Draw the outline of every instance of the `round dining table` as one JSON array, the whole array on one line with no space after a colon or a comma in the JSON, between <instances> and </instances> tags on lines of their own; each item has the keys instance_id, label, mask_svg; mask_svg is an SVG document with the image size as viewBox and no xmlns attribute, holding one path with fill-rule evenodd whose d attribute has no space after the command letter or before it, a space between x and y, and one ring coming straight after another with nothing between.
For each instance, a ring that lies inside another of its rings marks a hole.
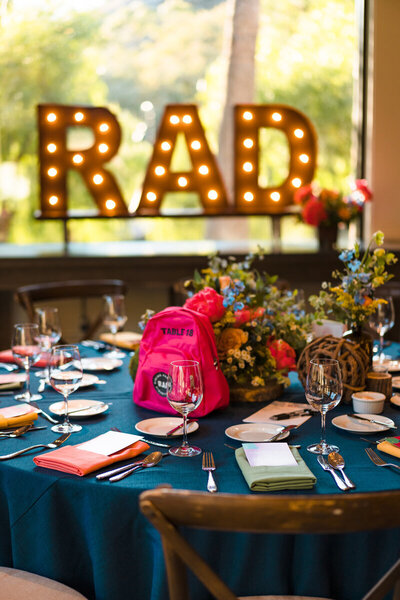
<instances>
[{"instance_id":1,"label":"round dining table","mask_svg":"<svg viewBox=\"0 0 400 600\"><path fill-rule=\"evenodd\" d=\"M206 491L207 473L202 470L202 456L183 458L166 455L155 468L143 469L115 483L97 480L94 473L82 477L36 466L32 460L38 451L0 462L0 564L25 570L57 580L76 589L92 600L165 600L168 596L161 542L158 534L138 509L138 497L142 491L164 484L180 489ZM265 535L200 531L188 531L191 542L207 559L237 595L291 594L333 597L337 600L357 600L400 555L400 533L398 529L340 535ZM82 425L82 431L71 435L66 444L79 444L114 428L127 433L138 433L135 426L139 421L164 415L135 406L132 396L133 383L129 373L130 357L128 353L118 369L96 373L105 383L79 388L70 399L100 400L110 404L108 410L99 415L85 418L76 413L73 420ZM265 405L245 402L231 405L199 419L199 428L189 435L189 440L213 454L217 468L214 473L219 493L254 494L249 488L236 461L235 451L242 443L226 436L225 429L238 423ZM338 445L346 461L346 470L360 493L400 490L400 471L377 467L367 456L365 448L374 447L379 435L361 435L337 428L331 418L353 411L351 405L342 402L327 415L327 440ZM299 445L300 455L317 479L314 489L265 493L312 494L332 494L353 493L339 490L330 474L322 470L315 455L307 452L307 445L318 440L320 433L320 417L312 416L297 429L290 432L289 443ZM47 429L29 432L16 439L0 438L0 456L32 444L49 443L57 437L46 420L40 416L36 422ZM290 385L280 400L306 403L303 389L293 372ZM47 385L38 404L45 411L61 397ZM400 409L386 401L384 413L400 426ZM191 581L194 600L205 600L210 597L199 582ZM16 404L13 394L0 396L0 408ZM81 356L103 356L99 351L81 346ZM149 442L174 443L169 439L144 435ZM400 345L392 344L389 351L396 357L400 352ZM150 445L149 451L160 450L167 453L168 449ZM32 388L37 387L39 379L32 374Z\"/></svg>"}]
</instances>

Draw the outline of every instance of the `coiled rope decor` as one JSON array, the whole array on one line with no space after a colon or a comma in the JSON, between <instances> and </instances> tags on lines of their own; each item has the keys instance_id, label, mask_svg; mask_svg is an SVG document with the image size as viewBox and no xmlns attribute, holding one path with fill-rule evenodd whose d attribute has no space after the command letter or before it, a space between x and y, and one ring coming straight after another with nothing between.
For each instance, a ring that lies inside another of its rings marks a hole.
<instances>
[{"instance_id":1,"label":"coiled rope decor","mask_svg":"<svg viewBox=\"0 0 400 600\"><path fill-rule=\"evenodd\" d=\"M369 359L367 354L360 345L344 338L337 338L331 335L327 335L316 339L307 345L302 352L297 363L297 367L299 379L305 389L308 368L310 360L314 358L320 358L335 359L339 361L343 383L343 394L342 401L350 404L352 393L364 390L366 385L366 375L369 370Z\"/></svg>"}]
</instances>

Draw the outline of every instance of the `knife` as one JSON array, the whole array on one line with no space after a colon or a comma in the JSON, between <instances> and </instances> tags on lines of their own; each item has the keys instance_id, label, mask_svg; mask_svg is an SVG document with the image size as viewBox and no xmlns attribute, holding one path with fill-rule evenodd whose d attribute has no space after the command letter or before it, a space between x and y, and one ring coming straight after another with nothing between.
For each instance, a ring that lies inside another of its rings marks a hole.
<instances>
[{"instance_id":1,"label":"knife","mask_svg":"<svg viewBox=\"0 0 400 600\"><path fill-rule=\"evenodd\" d=\"M167 437L172 435L175 432L182 428L183 428L183 422L181 423L175 427L166 432L166 434L165 434ZM191 424L189 423L195 422L193 419L188 419L187 422L188 427Z\"/></svg>"},{"instance_id":2,"label":"knife","mask_svg":"<svg viewBox=\"0 0 400 600\"><path fill-rule=\"evenodd\" d=\"M59 424L59 421L58 421L52 417L47 413L40 408L39 407L36 402L31 401L31 402L28 403L35 408L37 413L44 418L50 422L54 424Z\"/></svg>"},{"instance_id":3,"label":"knife","mask_svg":"<svg viewBox=\"0 0 400 600\"><path fill-rule=\"evenodd\" d=\"M307 416L311 416L317 414L317 411L314 411L310 409L304 409L300 410L286 413L281 413L274 415L269 418L272 420L281 420L288 419L292 417Z\"/></svg>"},{"instance_id":4,"label":"knife","mask_svg":"<svg viewBox=\"0 0 400 600\"><path fill-rule=\"evenodd\" d=\"M335 482L339 488L343 491L347 491L347 490L351 489L337 474L331 466L330 468L330 466L322 455L317 455L317 459L320 465L324 470L329 472L332 476L334 478Z\"/></svg>"},{"instance_id":5,"label":"knife","mask_svg":"<svg viewBox=\"0 0 400 600\"><path fill-rule=\"evenodd\" d=\"M384 422L377 420L373 418L361 416L356 414L350 414L347 416L354 418L372 423L381 425L388 428L393 429L397 429L397 425L390 425L386 422Z\"/></svg>"}]
</instances>

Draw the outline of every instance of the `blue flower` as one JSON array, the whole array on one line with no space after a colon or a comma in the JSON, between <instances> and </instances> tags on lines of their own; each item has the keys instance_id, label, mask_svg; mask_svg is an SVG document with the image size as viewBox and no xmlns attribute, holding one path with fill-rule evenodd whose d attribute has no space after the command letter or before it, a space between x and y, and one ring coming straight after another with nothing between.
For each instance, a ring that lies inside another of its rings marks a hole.
<instances>
[{"instance_id":1,"label":"blue flower","mask_svg":"<svg viewBox=\"0 0 400 600\"><path fill-rule=\"evenodd\" d=\"M351 261L354 257L355 255L354 250L343 250L339 255L339 260L341 260L343 262L347 262Z\"/></svg>"},{"instance_id":2,"label":"blue flower","mask_svg":"<svg viewBox=\"0 0 400 600\"><path fill-rule=\"evenodd\" d=\"M361 261L359 260L354 260L351 262L349 262L348 266L351 271L356 272L359 268L361 265Z\"/></svg>"},{"instance_id":3,"label":"blue flower","mask_svg":"<svg viewBox=\"0 0 400 600\"><path fill-rule=\"evenodd\" d=\"M244 307L244 303L242 302L236 302L234 305L234 310L242 310Z\"/></svg>"}]
</instances>

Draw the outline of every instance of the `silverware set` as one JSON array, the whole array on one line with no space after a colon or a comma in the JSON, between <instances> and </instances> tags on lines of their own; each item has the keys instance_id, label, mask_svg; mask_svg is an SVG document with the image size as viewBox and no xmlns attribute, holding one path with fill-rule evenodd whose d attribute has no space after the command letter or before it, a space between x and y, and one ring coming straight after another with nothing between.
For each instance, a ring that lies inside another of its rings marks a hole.
<instances>
[{"instance_id":1,"label":"silverware set","mask_svg":"<svg viewBox=\"0 0 400 600\"><path fill-rule=\"evenodd\" d=\"M157 465L163 457L169 456L169 453L163 453L156 451L143 458L123 466L96 475L97 480L101 481L106 479L112 483L119 481L128 476L137 470L152 467Z\"/></svg>"}]
</instances>

